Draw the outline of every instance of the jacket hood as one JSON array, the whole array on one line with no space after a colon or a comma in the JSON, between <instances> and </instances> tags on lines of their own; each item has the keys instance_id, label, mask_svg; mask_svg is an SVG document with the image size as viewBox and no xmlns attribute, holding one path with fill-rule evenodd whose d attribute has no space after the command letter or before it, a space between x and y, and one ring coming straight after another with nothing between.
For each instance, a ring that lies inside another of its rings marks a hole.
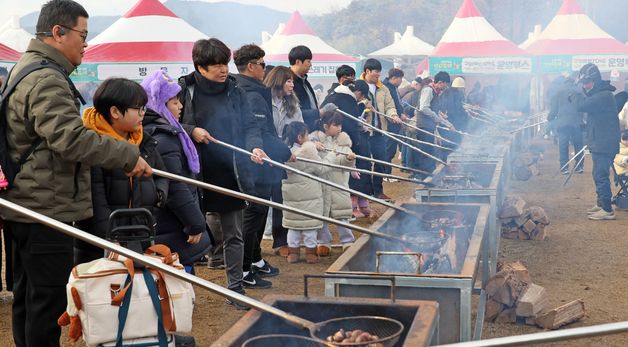
<instances>
[{"instance_id":1,"label":"jacket hood","mask_svg":"<svg viewBox=\"0 0 628 347\"><path fill-rule=\"evenodd\" d=\"M599 92L606 91L614 92L617 88L610 84L610 81L606 80L602 80L594 84L593 88L589 91L585 93L588 95L592 95Z\"/></svg>"},{"instance_id":2,"label":"jacket hood","mask_svg":"<svg viewBox=\"0 0 628 347\"><path fill-rule=\"evenodd\" d=\"M127 141L132 144L138 145L142 142L143 136L143 131L141 126L140 129L129 134L129 138L126 139L118 134L114 129L110 123L108 123L104 116L96 111L95 107L89 107L84 110L83 117L83 122L86 128L90 129L101 135L105 135L121 141Z\"/></svg>"},{"instance_id":3,"label":"jacket hood","mask_svg":"<svg viewBox=\"0 0 628 347\"><path fill-rule=\"evenodd\" d=\"M156 129L168 132L173 134L177 134L181 131L170 125L167 120L163 118L156 112L152 109L148 108L144 117L143 120L144 131L152 136L154 134Z\"/></svg>"},{"instance_id":4,"label":"jacket hood","mask_svg":"<svg viewBox=\"0 0 628 347\"><path fill-rule=\"evenodd\" d=\"M351 91L349 87L344 85L338 85L334 90L335 93L341 94L345 94L349 95L355 100L357 100L355 94Z\"/></svg>"},{"instance_id":5,"label":"jacket hood","mask_svg":"<svg viewBox=\"0 0 628 347\"><path fill-rule=\"evenodd\" d=\"M383 85L382 81L378 80L376 83L376 86L378 89L384 87L384 83ZM365 73L363 73L361 74L359 79L364 80L365 80Z\"/></svg>"},{"instance_id":6,"label":"jacket hood","mask_svg":"<svg viewBox=\"0 0 628 347\"><path fill-rule=\"evenodd\" d=\"M240 74L236 74L234 75L229 75L236 81L238 86L248 92L251 91L256 91L261 92L268 88L261 82L251 77Z\"/></svg>"},{"instance_id":7,"label":"jacket hood","mask_svg":"<svg viewBox=\"0 0 628 347\"><path fill-rule=\"evenodd\" d=\"M346 146L350 147L352 144L352 142L348 134L344 132L341 132L337 137L335 141L337 142L339 146ZM324 132L319 130L314 132L310 134L310 139L315 139L321 142L325 142L325 141L328 137Z\"/></svg>"}]
</instances>

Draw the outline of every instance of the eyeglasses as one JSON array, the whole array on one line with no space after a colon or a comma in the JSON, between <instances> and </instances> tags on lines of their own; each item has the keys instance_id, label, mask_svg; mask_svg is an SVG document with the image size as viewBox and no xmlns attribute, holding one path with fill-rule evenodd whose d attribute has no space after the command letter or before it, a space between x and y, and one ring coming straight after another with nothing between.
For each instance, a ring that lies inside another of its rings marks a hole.
<instances>
[{"instance_id":1,"label":"eyeglasses","mask_svg":"<svg viewBox=\"0 0 628 347\"><path fill-rule=\"evenodd\" d=\"M264 62L249 62L252 64L257 65L259 65L263 68L261 69L265 69L266 65L266 63Z\"/></svg>"},{"instance_id":2,"label":"eyeglasses","mask_svg":"<svg viewBox=\"0 0 628 347\"><path fill-rule=\"evenodd\" d=\"M127 109L136 109L138 110L140 114L145 114L147 109L146 105L141 106L130 107Z\"/></svg>"},{"instance_id":3,"label":"eyeglasses","mask_svg":"<svg viewBox=\"0 0 628 347\"><path fill-rule=\"evenodd\" d=\"M59 24L57 24L61 27L65 29L79 33L81 37L83 42L86 42L88 34L88 31L82 31L78 30ZM49 32L36 32L35 35L42 35L48 37L52 37L53 35L51 31L47 31Z\"/></svg>"}]
</instances>

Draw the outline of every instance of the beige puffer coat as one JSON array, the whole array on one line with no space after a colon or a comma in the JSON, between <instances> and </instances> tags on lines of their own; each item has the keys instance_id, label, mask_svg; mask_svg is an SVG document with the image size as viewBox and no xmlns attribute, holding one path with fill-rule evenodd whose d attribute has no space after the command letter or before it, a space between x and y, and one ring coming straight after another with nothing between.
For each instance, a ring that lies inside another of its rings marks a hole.
<instances>
[{"instance_id":1,"label":"beige puffer coat","mask_svg":"<svg viewBox=\"0 0 628 347\"><path fill-rule=\"evenodd\" d=\"M122 168L126 171L131 171L139 157L139 148L124 141L119 141L107 136L100 136L95 132L84 127L79 112L79 104L73 96L69 85L64 76L52 69L41 69L30 74L21 81L9 98L7 106L7 137L11 157L17 162L22 153L26 152L38 136L43 140L27 159L15 179L13 188L0 193L0 197L63 222L81 221L92 216L90 166L100 166L107 169ZM12 76L29 64L46 60L55 62L66 70L69 75L75 68L60 51L34 38L30 43L26 52L20 59L13 69ZM29 223L33 221L15 213L3 209L0 214L5 220Z\"/></svg>"},{"instance_id":2,"label":"beige puffer coat","mask_svg":"<svg viewBox=\"0 0 628 347\"><path fill-rule=\"evenodd\" d=\"M349 219L352 215L352 205L349 193L323 184L324 206L324 215L336 219ZM327 149L331 149L343 153L351 153L351 147L352 143L350 138L346 133L342 132L335 138L327 135L320 130L310 134L310 141L321 142ZM333 168L328 168L322 177L325 179L348 188L350 171L346 171ZM345 155L338 154L322 150L319 154L324 162L351 167L355 167L355 160L349 161Z\"/></svg>"},{"instance_id":3,"label":"beige puffer coat","mask_svg":"<svg viewBox=\"0 0 628 347\"><path fill-rule=\"evenodd\" d=\"M282 186L283 204L319 215L323 215L323 208L324 208L322 184L309 178L293 173L287 171L287 178L282 181ZM289 229L300 230L317 229L322 228L323 222L319 220L303 216L292 212L284 211L282 221L283 227ZM296 156L314 160L322 161L313 142L305 142L300 148L296 145L291 148L292 153ZM325 173L326 169L322 166L314 164L299 162L295 162L285 163L294 168L319 177Z\"/></svg>"},{"instance_id":4,"label":"beige puffer coat","mask_svg":"<svg viewBox=\"0 0 628 347\"><path fill-rule=\"evenodd\" d=\"M376 90L375 95L369 94L369 98L378 112L383 113L390 117L398 116L394 100L389 90L379 79L376 84ZM373 124L373 117L378 117L378 121L380 122L382 130L387 131L389 119L386 117L376 114L373 112L367 112L365 119L369 124ZM364 80L364 73L361 74L360 79ZM373 133L373 129L369 129L369 133Z\"/></svg>"}]
</instances>

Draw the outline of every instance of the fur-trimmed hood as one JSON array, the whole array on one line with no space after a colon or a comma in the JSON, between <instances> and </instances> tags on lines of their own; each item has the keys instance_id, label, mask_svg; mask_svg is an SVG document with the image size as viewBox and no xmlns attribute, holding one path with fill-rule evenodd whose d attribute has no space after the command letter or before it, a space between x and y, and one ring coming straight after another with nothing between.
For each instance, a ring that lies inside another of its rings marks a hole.
<instances>
[{"instance_id":1,"label":"fur-trimmed hood","mask_svg":"<svg viewBox=\"0 0 628 347\"><path fill-rule=\"evenodd\" d=\"M344 132L341 132L334 141L340 146L346 146L351 147L352 143L352 142L348 134ZM316 131L312 133L311 133L309 137L311 141L318 141L324 143L325 143L329 136L327 136L324 132L320 131Z\"/></svg>"},{"instance_id":2,"label":"fur-trimmed hood","mask_svg":"<svg viewBox=\"0 0 628 347\"><path fill-rule=\"evenodd\" d=\"M351 96L352 98L357 100L355 94L351 91L349 87L344 85L338 85L334 90L335 93L342 94L346 94Z\"/></svg>"}]
</instances>

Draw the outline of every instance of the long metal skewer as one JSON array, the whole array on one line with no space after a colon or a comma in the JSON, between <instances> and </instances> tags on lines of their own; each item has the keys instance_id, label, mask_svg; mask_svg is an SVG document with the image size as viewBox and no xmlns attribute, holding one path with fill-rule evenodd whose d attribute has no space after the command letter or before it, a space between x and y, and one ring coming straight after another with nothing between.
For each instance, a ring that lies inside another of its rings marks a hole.
<instances>
[{"instance_id":1,"label":"long metal skewer","mask_svg":"<svg viewBox=\"0 0 628 347\"><path fill-rule=\"evenodd\" d=\"M400 169L422 174L427 176L431 176L432 174L425 171L412 168L380 160L359 155L356 154L356 159L368 161L386 166L394 167ZM334 153L341 155L347 155L347 153L340 152L332 149L325 148L325 152L326 151Z\"/></svg>"},{"instance_id":2,"label":"long metal skewer","mask_svg":"<svg viewBox=\"0 0 628 347\"><path fill-rule=\"evenodd\" d=\"M463 108L470 109L482 114L488 118L491 118L500 121L507 119L503 116L497 115L489 112L488 110L478 106L476 106L466 103L463 102Z\"/></svg>"},{"instance_id":3,"label":"long metal skewer","mask_svg":"<svg viewBox=\"0 0 628 347\"><path fill-rule=\"evenodd\" d=\"M580 165L584 159L586 155L586 153L584 153L578 161L574 167L570 172L563 184L563 188L567 184L573 175L576 170Z\"/></svg>"},{"instance_id":4,"label":"long metal skewer","mask_svg":"<svg viewBox=\"0 0 628 347\"><path fill-rule=\"evenodd\" d=\"M424 182L422 181L400 176L389 174L376 172L368 170L345 166L326 162L309 159L307 158L297 157L298 161L325 166L346 171L350 171L357 172L374 176L397 179L401 181L404 181L431 187L435 185L432 183Z\"/></svg>"},{"instance_id":5,"label":"long metal skewer","mask_svg":"<svg viewBox=\"0 0 628 347\"><path fill-rule=\"evenodd\" d=\"M236 191L174 174L161 170L153 169L153 174L158 176L196 186L201 188L219 193L225 195L278 209L294 213L340 226L372 236L400 242L407 244L412 244L412 240L407 240L402 237L387 234L362 227L328 217L316 214L300 209L275 202Z\"/></svg>"},{"instance_id":6,"label":"long metal skewer","mask_svg":"<svg viewBox=\"0 0 628 347\"><path fill-rule=\"evenodd\" d=\"M576 153L575 153L573 157L572 157L561 167L557 173L555 173L554 177L558 175L560 173L573 161L581 154L586 150L588 145L584 145L582 149Z\"/></svg>"},{"instance_id":7,"label":"long metal skewer","mask_svg":"<svg viewBox=\"0 0 628 347\"><path fill-rule=\"evenodd\" d=\"M399 134L395 134L391 133L391 135L400 138L413 142L430 146L444 150L454 151L456 149L438 145L433 143L423 141Z\"/></svg>"},{"instance_id":8,"label":"long metal skewer","mask_svg":"<svg viewBox=\"0 0 628 347\"><path fill-rule=\"evenodd\" d=\"M545 120L532 124L521 127L514 130L510 131L511 134L533 127L543 124L547 122L548 122L548 120Z\"/></svg>"},{"instance_id":9,"label":"long metal skewer","mask_svg":"<svg viewBox=\"0 0 628 347\"><path fill-rule=\"evenodd\" d=\"M355 190L350 189L335 183L310 174L273 160L265 157L261 158L263 161L272 165L316 181L349 193L394 209L402 212L418 216L418 214L404 208L383 200L374 197ZM251 152L225 142L215 139L211 142L230 149L237 152L251 156L256 156Z\"/></svg>"},{"instance_id":10,"label":"long metal skewer","mask_svg":"<svg viewBox=\"0 0 628 347\"><path fill-rule=\"evenodd\" d=\"M423 133L434 136L436 138L438 138L443 141L458 147L459 144L454 142L439 135L420 128L404 122L400 123L405 126ZM420 113L419 109L404 101L401 102L405 104ZM386 117L391 117L386 115L379 112L375 112Z\"/></svg>"},{"instance_id":11,"label":"long metal skewer","mask_svg":"<svg viewBox=\"0 0 628 347\"><path fill-rule=\"evenodd\" d=\"M377 132L390 139L402 145L404 145L413 150L420 153L425 156L430 158L446 166L447 163L432 155L391 135L387 132L376 127L338 108L334 110L348 117L345 118L356 121L372 130Z\"/></svg>"},{"instance_id":12,"label":"long metal skewer","mask_svg":"<svg viewBox=\"0 0 628 347\"><path fill-rule=\"evenodd\" d=\"M474 137L481 137L478 135L470 134L470 133L458 130L452 130L446 127L445 127L438 125L435 128L445 130L451 132L457 133L461 135L469 136Z\"/></svg>"}]
</instances>

